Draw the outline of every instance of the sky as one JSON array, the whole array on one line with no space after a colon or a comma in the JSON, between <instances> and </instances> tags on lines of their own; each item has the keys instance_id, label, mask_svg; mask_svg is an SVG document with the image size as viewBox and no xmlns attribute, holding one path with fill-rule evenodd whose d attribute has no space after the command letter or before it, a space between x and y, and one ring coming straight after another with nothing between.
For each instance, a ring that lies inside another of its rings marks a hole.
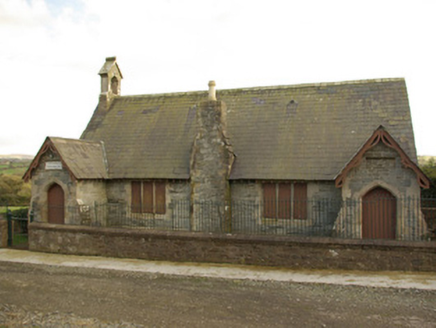
<instances>
[{"instance_id":1,"label":"sky","mask_svg":"<svg viewBox=\"0 0 436 328\"><path fill-rule=\"evenodd\" d=\"M219 89L401 77L406 79L418 155L436 155L436 103L433 98L436 93L436 48L435 44L436 24L436 0L358 0L354 1L330 0L270 0L266 1L248 0L122 0L0 0L0 61L1 65L0 94L1 99L0 154L24 154L35 155L47 136L79 138L97 105L100 88L99 71L106 57L116 56L124 78L121 84L121 94L126 95L205 90L209 80L215 80Z\"/></svg>"}]
</instances>

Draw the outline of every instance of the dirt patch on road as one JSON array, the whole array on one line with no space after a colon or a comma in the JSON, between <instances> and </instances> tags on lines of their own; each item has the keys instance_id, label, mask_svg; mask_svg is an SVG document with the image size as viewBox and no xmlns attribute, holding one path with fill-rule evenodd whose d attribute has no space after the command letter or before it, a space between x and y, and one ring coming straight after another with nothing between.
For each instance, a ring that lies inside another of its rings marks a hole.
<instances>
[{"instance_id":1,"label":"dirt patch on road","mask_svg":"<svg viewBox=\"0 0 436 328\"><path fill-rule=\"evenodd\" d=\"M314 284L307 284L183 277L131 272L9 263L3 262L0 269L0 326L13 327L22 319L29 322L21 322L21 326L32 326L32 322L45 327L44 320L59 320L57 327L67 326L74 327L243 327L340 327L348 326L359 327L436 327L436 292L428 291ZM83 325L73 324L74 319L83 320Z\"/></svg>"}]
</instances>

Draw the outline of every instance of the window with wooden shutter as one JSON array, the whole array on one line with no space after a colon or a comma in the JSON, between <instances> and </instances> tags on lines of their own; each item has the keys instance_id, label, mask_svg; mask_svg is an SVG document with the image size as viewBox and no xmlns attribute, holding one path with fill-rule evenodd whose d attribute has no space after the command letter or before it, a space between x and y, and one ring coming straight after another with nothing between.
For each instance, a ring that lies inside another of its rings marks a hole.
<instances>
[{"instance_id":1,"label":"window with wooden shutter","mask_svg":"<svg viewBox=\"0 0 436 328\"><path fill-rule=\"evenodd\" d=\"M132 213L140 213L142 212L141 201L141 182L135 181L134 180L131 184L131 201Z\"/></svg>"},{"instance_id":2,"label":"window with wooden shutter","mask_svg":"<svg viewBox=\"0 0 436 328\"><path fill-rule=\"evenodd\" d=\"M295 183L294 185L294 189L293 206L294 210L293 215L294 219L306 219L307 217L307 184L305 183Z\"/></svg>"},{"instance_id":3,"label":"window with wooden shutter","mask_svg":"<svg viewBox=\"0 0 436 328\"><path fill-rule=\"evenodd\" d=\"M275 218L276 216L276 184L273 184L269 183L267 184L263 184L264 207L264 217L269 218Z\"/></svg>"},{"instance_id":4,"label":"window with wooden shutter","mask_svg":"<svg viewBox=\"0 0 436 328\"><path fill-rule=\"evenodd\" d=\"M263 202L264 216L265 218L294 219L307 219L307 183L263 183ZM293 186L293 192L291 191Z\"/></svg>"},{"instance_id":5,"label":"window with wooden shutter","mask_svg":"<svg viewBox=\"0 0 436 328\"><path fill-rule=\"evenodd\" d=\"M143 213L153 213L153 207L154 209L153 202L153 198L154 200L153 193L153 182L142 182L143 189L142 187L143 192L142 197L142 201Z\"/></svg>"},{"instance_id":6,"label":"window with wooden shutter","mask_svg":"<svg viewBox=\"0 0 436 328\"><path fill-rule=\"evenodd\" d=\"M278 184L278 193L279 195L277 207L278 207L278 217L282 219L290 219L291 217L291 184L287 183L288 184Z\"/></svg>"},{"instance_id":7,"label":"window with wooden shutter","mask_svg":"<svg viewBox=\"0 0 436 328\"><path fill-rule=\"evenodd\" d=\"M132 213L140 213L161 214L165 214L166 210L165 197L166 184L164 182L142 181L132 181L131 186L131 201Z\"/></svg>"}]
</instances>

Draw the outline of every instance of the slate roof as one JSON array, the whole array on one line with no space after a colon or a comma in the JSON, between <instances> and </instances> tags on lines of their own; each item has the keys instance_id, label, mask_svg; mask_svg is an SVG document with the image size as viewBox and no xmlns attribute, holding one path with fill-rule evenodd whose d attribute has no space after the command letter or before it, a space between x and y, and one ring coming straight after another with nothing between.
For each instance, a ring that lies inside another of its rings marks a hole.
<instances>
[{"instance_id":1,"label":"slate roof","mask_svg":"<svg viewBox=\"0 0 436 328\"><path fill-rule=\"evenodd\" d=\"M404 79L382 79L331 83L221 90L217 90L217 98L227 104L227 134L237 156L231 174L230 179L291 180L332 180L379 126L383 125L410 158L416 163L416 152L406 87ZM103 117L96 111L81 139L103 141L106 149L110 178L125 178L188 179L190 155L196 129L195 122L196 104L207 99L207 92L189 92L183 93L123 96L115 98L109 110Z\"/></svg>"},{"instance_id":2,"label":"slate roof","mask_svg":"<svg viewBox=\"0 0 436 328\"><path fill-rule=\"evenodd\" d=\"M99 141L90 141L52 137L47 138L52 142L55 148L70 171L74 175L76 179L104 179L108 178L104 148L103 143Z\"/></svg>"},{"instance_id":3,"label":"slate roof","mask_svg":"<svg viewBox=\"0 0 436 328\"><path fill-rule=\"evenodd\" d=\"M29 166L23 177L27 182L31 177L34 169L36 169L40 164L40 160L46 152L51 151L58 153L64 167L78 180L91 179L108 179L107 161L103 142L99 141L91 141L53 137L47 137L37 154Z\"/></svg>"}]
</instances>

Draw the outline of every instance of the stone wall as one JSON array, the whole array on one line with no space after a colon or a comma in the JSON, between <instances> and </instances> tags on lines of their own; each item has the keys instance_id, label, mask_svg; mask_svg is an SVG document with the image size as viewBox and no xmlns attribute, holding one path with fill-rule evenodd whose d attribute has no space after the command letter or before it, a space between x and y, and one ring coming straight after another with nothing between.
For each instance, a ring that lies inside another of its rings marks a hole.
<instances>
[{"instance_id":1,"label":"stone wall","mask_svg":"<svg viewBox=\"0 0 436 328\"><path fill-rule=\"evenodd\" d=\"M192 218L192 228L196 231L212 231L216 230L221 231L227 223L228 216L227 207L221 205L229 202L229 186L228 177L233 158L228 144L226 138L226 107L224 103L220 101L209 100L200 104L196 114L196 120L197 132L192 149L190 165L191 179L191 200L193 205ZM208 215L203 214L205 202L209 202ZM201 207L198 203L202 203Z\"/></svg>"},{"instance_id":2,"label":"stone wall","mask_svg":"<svg viewBox=\"0 0 436 328\"><path fill-rule=\"evenodd\" d=\"M341 195L340 190L336 188L333 182L307 182L307 218L303 220L285 219L267 219L263 217L263 190L261 182L232 182L231 187L232 209L232 231L238 233L238 232L253 233L264 233L282 235L293 234L330 236L333 230L334 222L339 212L341 203Z\"/></svg>"},{"instance_id":3,"label":"stone wall","mask_svg":"<svg viewBox=\"0 0 436 328\"><path fill-rule=\"evenodd\" d=\"M8 242L8 224L7 220L0 217L0 248L4 248L8 247L7 240Z\"/></svg>"},{"instance_id":4,"label":"stone wall","mask_svg":"<svg viewBox=\"0 0 436 328\"><path fill-rule=\"evenodd\" d=\"M407 168L402 164L401 159L397 151L381 143L379 143L365 153L363 160L359 166L350 171L346 179L342 188L342 198L357 198L361 197L368 191L376 186L380 186L386 188L397 197L408 197L406 196L416 197L420 197L420 188L418 184L416 175L411 169Z\"/></svg>"},{"instance_id":5,"label":"stone wall","mask_svg":"<svg viewBox=\"0 0 436 328\"><path fill-rule=\"evenodd\" d=\"M220 235L183 232L174 233L138 230L85 227L31 223L29 227L29 249L35 251L67 254L90 255L129 258L137 258L149 260L226 263L312 269L380 270L417 271L436 271L436 244L386 241L368 242L360 240L334 240L326 238L300 238L269 236Z\"/></svg>"},{"instance_id":6,"label":"stone wall","mask_svg":"<svg viewBox=\"0 0 436 328\"><path fill-rule=\"evenodd\" d=\"M365 153L364 157L361 163L350 171L342 187L342 195L345 205L338 218L335 229L340 237L361 238L362 215L361 206L361 201L365 194L376 187L381 187L389 191L397 200L397 231L396 235L398 239L404 240L415 239L425 235L427 227L423 216L419 209L420 189L418 184L416 174L410 169L403 166L401 158L397 151L381 143L379 143Z\"/></svg>"},{"instance_id":7,"label":"stone wall","mask_svg":"<svg viewBox=\"0 0 436 328\"><path fill-rule=\"evenodd\" d=\"M131 180L115 180L107 182L107 196L108 200L107 211L107 226L117 225L121 226L125 225L130 227L135 226L144 228L184 230L190 230L191 225L190 216L190 185L188 181L166 181L165 197L166 203L166 209L165 214L139 213L132 213L130 206L132 197L131 192Z\"/></svg>"},{"instance_id":8,"label":"stone wall","mask_svg":"<svg viewBox=\"0 0 436 328\"><path fill-rule=\"evenodd\" d=\"M76 198L81 200L85 204L91 205L95 203L95 202L100 203L106 203L107 201L106 185L105 181L101 180L80 180L82 181L77 181L77 185Z\"/></svg>"},{"instance_id":9,"label":"stone wall","mask_svg":"<svg viewBox=\"0 0 436 328\"><path fill-rule=\"evenodd\" d=\"M59 155L48 150L42 157L39 162L39 164L32 175L31 184L31 192L32 196L31 200L31 204L34 215L34 220L40 222L47 222L48 214L48 203L47 194L50 187L54 184L61 186L64 192L65 202L65 223L70 224L77 224L78 217L75 211L77 205L76 196L76 184L73 180L68 170L62 166L62 169L46 169L46 162L61 162Z\"/></svg>"}]
</instances>

